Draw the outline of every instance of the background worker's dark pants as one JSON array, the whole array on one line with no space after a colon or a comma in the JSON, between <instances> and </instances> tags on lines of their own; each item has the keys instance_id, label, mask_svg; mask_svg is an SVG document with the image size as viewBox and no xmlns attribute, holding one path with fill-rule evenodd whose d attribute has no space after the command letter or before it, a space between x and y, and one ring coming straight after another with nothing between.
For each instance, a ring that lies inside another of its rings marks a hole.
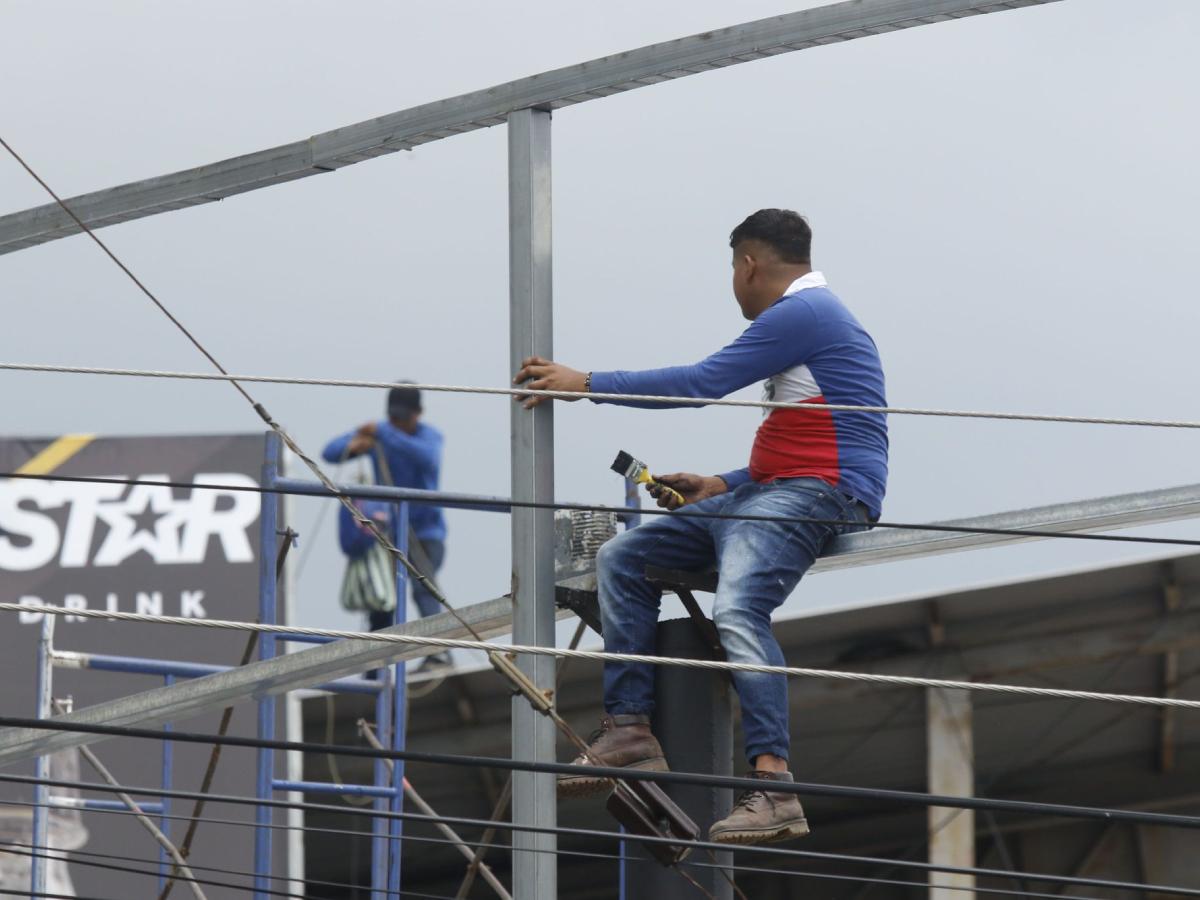
<instances>
[{"instance_id":1,"label":"background worker's dark pants","mask_svg":"<svg viewBox=\"0 0 1200 900\"><path fill-rule=\"evenodd\" d=\"M442 611L441 605L423 585L410 577L407 582L412 585L412 596L422 618ZM445 542L438 540L423 540L422 545L428 558L433 566L433 575L440 571L445 557ZM393 612L374 611L369 614L370 630L374 631L390 626L393 621Z\"/></svg>"}]
</instances>

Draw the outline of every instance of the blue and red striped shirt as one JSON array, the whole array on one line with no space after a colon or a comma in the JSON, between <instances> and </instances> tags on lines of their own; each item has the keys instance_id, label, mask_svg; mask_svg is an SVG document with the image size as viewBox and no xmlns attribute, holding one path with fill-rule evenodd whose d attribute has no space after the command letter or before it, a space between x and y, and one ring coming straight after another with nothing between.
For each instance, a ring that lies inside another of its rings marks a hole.
<instances>
[{"instance_id":1,"label":"blue and red striped shirt","mask_svg":"<svg viewBox=\"0 0 1200 900\"><path fill-rule=\"evenodd\" d=\"M886 407L885 382L877 347L864 328L827 285L820 272L811 272L794 282L780 299L756 318L737 339L697 364L642 371L593 372L590 386L594 392L718 398L764 379L763 399L778 402ZM888 443L886 416L880 413L818 409L767 409L752 446L749 466L721 475L731 490L750 480L765 482L794 477L818 477L865 504L874 518L880 514L887 483ZM631 406L669 406L631 402Z\"/></svg>"}]
</instances>

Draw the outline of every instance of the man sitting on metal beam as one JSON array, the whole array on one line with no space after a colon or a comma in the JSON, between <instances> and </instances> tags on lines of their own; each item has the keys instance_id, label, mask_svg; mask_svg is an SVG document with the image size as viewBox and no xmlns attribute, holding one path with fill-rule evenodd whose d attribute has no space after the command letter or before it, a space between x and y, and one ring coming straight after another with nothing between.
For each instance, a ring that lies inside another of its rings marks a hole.
<instances>
[{"instance_id":1,"label":"man sitting on metal beam","mask_svg":"<svg viewBox=\"0 0 1200 900\"><path fill-rule=\"evenodd\" d=\"M598 592L606 651L653 655L661 591L645 577L647 565L670 569L703 569L716 564L720 577L712 614L730 662L784 666L784 657L771 629L771 613L784 602L833 536L865 529L878 519L886 487L888 450L886 416L880 413L827 409L827 405L885 407L884 375L875 342L810 264L811 231L805 218L789 210L763 209L750 216L732 231L733 294L750 326L730 344L695 365L638 371L581 372L542 358L526 359L514 382L533 389L717 399L765 378L765 401L812 404L812 408L766 408L746 467L716 477L685 473L661 476L649 488L661 507L683 510L620 534L602 547L597 557ZM734 672L752 778L762 780L762 788L742 793L729 816L711 826L710 840L736 845L803 837L810 830L797 796L770 790L771 782L790 781L787 678L780 674ZM591 754L604 765L663 771L668 766L650 726L654 705L654 666L611 661L604 667L604 717L590 744ZM579 755L580 774L559 777L559 796L581 796L604 791L607 780L587 774L588 760ZM596 399L625 405L662 408L673 404ZM546 398L522 397L527 408ZM725 518L704 518L696 513L718 514Z\"/></svg>"}]
</instances>

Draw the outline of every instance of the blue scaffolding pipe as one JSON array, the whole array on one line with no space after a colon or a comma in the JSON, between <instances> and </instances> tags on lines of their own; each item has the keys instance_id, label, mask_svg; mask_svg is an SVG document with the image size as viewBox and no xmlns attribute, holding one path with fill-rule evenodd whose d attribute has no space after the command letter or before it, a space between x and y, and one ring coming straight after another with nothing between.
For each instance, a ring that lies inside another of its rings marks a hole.
<instances>
[{"instance_id":1,"label":"blue scaffolding pipe","mask_svg":"<svg viewBox=\"0 0 1200 900\"><path fill-rule=\"evenodd\" d=\"M391 749L402 750L406 747L407 703L406 664L402 661L394 665L392 700L392 730ZM387 884L390 896L399 894L401 881L402 835L403 820L397 815L388 821L390 841L390 861ZM395 759L391 767L391 795L388 808L394 813L403 812L405 767L403 759ZM396 590L397 602L392 624L405 623L407 616L408 574L406 568L397 561L396 568ZM396 507L395 528L398 549L407 554L409 550L410 521L408 503L401 503Z\"/></svg>"},{"instance_id":2,"label":"blue scaffolding pipe","mask_svg":"<svg viewBox=\"0 0 1200 900\"><path fill-rule=\"evenodd\" d=\"M180 679L198 678L234 669L230 666L151 658L75 652L55 653L52 646L53 617L46 616L39 648L38 685L39 715L46 717L54 665L159 677L169 685ZM405 780L404 761L376 761L372 785L339 785L330 783L276 779L274 752L263 747L256 752L255 798L269 801L276 791L370 796L377 811L403 812ZM375 727L382 743L394 750L406 749L406 664L402 661L379 671L379 678L345 677L318 686L327 692L375 695ZM394 504L393 535L398 550L408 553L409 503L425 503L490 512L511 512L506 498L446 493L394 487L353 485L337 487L337 492L352 497L390 501ZM259 622L272 625L278 623L276 559L280 529L280 499L277 493L262 493L259 523ZM402 866L402 820L377 818L372 826L371 900L383 900L400 892ZM253 900L268 900L272 873L272 807L256 805L253 850ZM329 498L337 496L318 483L279 477L282 443L275 433L265 434L261 487ZM44 785L35 788L34 827L46 830L49 807L88 810L125 810L122 801L51 797ZM278 641L323 644L337 639L290 633L259 635L259 659L276 656ZM276 731L276 700L272 697L257 698L257 734L261 739L274 739ZM391 623L400 625L407 620L408 571L396 562L396 604ZM163 742L160 777L165 790L172 786L174 759L173 742ZM168 834L170 803L166 801L137 803L142 812L159 817L161 830ZM46 875L46 862L32 859L31 886L38 891ZM172 863L160 849L158 882L162 888ZM48 758L39 759L40 773L47 778Z\"/></svg>"},{"instance_id":3,"label":"blue scaffolding pipe","mask_svg":"<svg viewBox=\"0 0 1200 900\"><path fill-rule=\"evenodd\" d=\"M69 659L72 666L77 665L87 669L160 676L172 676L176 678L197 678L230 670L232 666L99 654L71 652ZM382 690L382 686L376 681L359 677L347 677L317 686L317 689L335 693L353 693L374 694ZM277 639L287 637L276 634Z\"/></svg>"},{"instance_id":4,"label":"blue scaffolding pipe","mask_svg":"<svg viewBox=\"0 0 1200 900\"><path fill-rule=\"evenodd\" d=\"M314 794L327 794L391 798L393 791L391 787L383 787L375 785L351 784L340 784L325 782L274 780L273 785L274 790L278 792L298 792Z\"/></svg>"},{"instance_id":5,"label":"blue scaffolding pipe","mask_svg":"<svg viewBox=\"0 0 1200 900\"><path fill-rule=\"evenodd\" d=\"M290 493L322 497L346 496L352 498L431 504L442 507L508 514L511 510L511 499L505 497L456 493L380 485L336 485L337 493L332 492L318 482L288 478L277 478L272 483L272 487Z\"/></svg>"},{"instance_id":6,"label":"blue scaffolding pipe","mask_svg":"<svg viewBox=\"0 0 1200 900\"><path fill-rule=\"evenodd\" d=\"M372 822L371 857L371 900L387 900L383 890L387 880L388 860L388 822L377 815ZM389 701L391 670L386 668L379 671L379 678L389 685L389 690L380 693L376 699L376 729L386 743L390 738L392 705ZM386 761L378 757L373 763L373 783L378 786L386 785L387 781ZM387 797L378 795L372 804L375 811L383 811L388 808Z\"/></svg>"},{"instance_id":7,"label":"blue scaffolding pipe","mask_svg":"<svg viewBox=\"0 0 1200 900\"><path fill-rule=\"evenodd\" d=\"M277 599L276 592L275 552L277 544L279 496L263 492L261 499L259 554L259 621L265 624L276 624ZM254 865L254 900L267 900L270 888L272 841L272 808L264 804L255 807ZM269 749L261 748L256 751L256 797L261 800L272 800L272 790L274 753ZM281 455L281 441L276 433L268 433L265 438L265 455L261 483L265 487L273 486L278 478L278 466ZM268 740L275 739L276 706L274 697L267 696L259 699L257 721L258 738ZM269 633L262 633L259 638L259 659L266 660L273 658L276 650L275 636Z\"/></svg>"},{"instance_id":8,"label":"blue scaffolding pipe","mask_svg":"<svg viewBox=\"0 0 1200 900\"><path fill-rule=\"evenodd\" d=\"M161 751L161 778L163 789L168 790L172 789L173 775L173 741L163 741ZM165 848L160 845L158 850L159 864L159 892L165 886L171 860ZM159 829L164 836L170 837L170 799L164 797L160 805ZM173 674L167 673L163 675L164 687L174 685L176 679ZM163 730L170 731L172 727L170 723L164 723Z\"/></svg>"},{"instance_id":9,"label":"blue scaffolding pipe","mask_svg":"<svg viewBox=\"0 0 1200 900\"><path fill-rule=\"evenodd\" d=\"M51 796L48 801L48 808L70 810L74 809L88 811L128 811L129 807L123 801L111 800L86 799ZM137 801L138 808L147 815L161 815L167 806L167 802L147 802Z\"/></svg>"},{"instance_id":10,"label":"blue scaffolding pipe","mask_svg":"<svg viewBox=\"0 0 1200 900\"><path fill-rule=\"evenodd\" d=\"M276 639L289 642L319 644L325 644L334 642L339 639L326 636L286 633L276 633Z\"/></svg>"}]
</instances>

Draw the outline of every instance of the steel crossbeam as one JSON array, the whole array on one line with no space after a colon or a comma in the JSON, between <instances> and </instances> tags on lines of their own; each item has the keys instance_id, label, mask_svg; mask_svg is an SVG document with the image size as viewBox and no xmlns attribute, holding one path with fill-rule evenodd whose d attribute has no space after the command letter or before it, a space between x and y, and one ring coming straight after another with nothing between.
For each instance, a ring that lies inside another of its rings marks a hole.
<instances>
[{"instance_id":1,"label":"steel crossbeam","mask_svg":"<svg viewBox=\"0 0 1200 900\"><path fill-rule=\"evenodd\" d=\"M1049 3L1058 0L852 0L754 21L634 49L414 107L249 154L69 198L65 203L92 229L225 199L231 196L330 171L362 161L478 129L506 123L509 113L524 109L551 110L714 69L790 52L966 17ZM80 228L54 203L0 217L0 255L77 234Z\"/></svg>"}]
</instances>

